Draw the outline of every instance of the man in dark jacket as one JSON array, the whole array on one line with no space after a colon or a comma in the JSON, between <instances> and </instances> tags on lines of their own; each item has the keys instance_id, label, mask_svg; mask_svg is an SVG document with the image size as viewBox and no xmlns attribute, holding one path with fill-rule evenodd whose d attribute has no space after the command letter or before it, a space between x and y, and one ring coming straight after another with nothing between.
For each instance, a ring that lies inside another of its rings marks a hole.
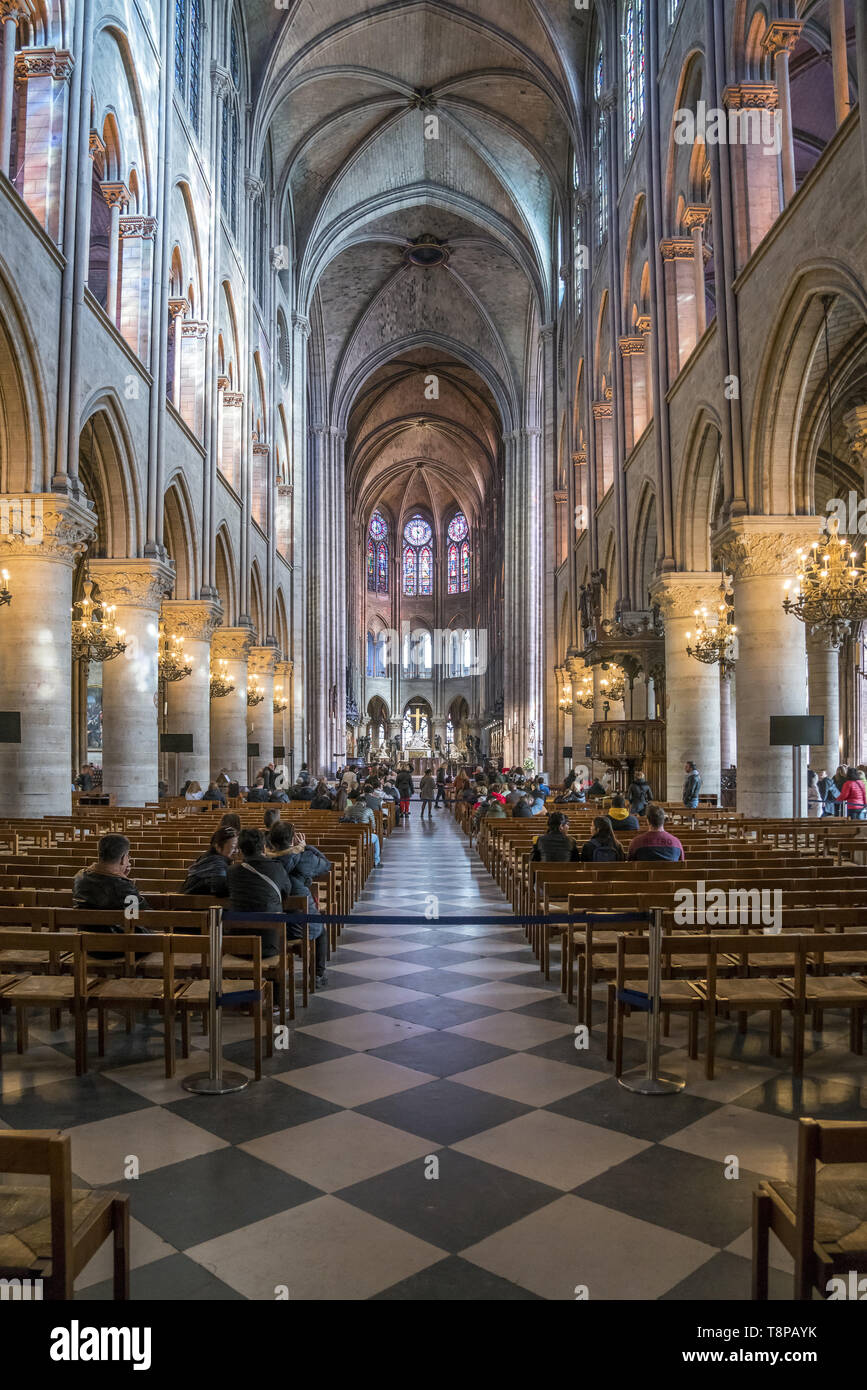
<instances>
[{"instance_id":1,"label":"man in dark jacket","mask_svg":"<svg viewBox=\"0 0 867 1390\"><path fill-rule=\"evenodd\" d=\"M578 861L580 857L579 849L575 841L568 833L568 817L563 813L553 812L548 818L548 829L546 833L537 837L530 860L546 862L563 862Z\"/></svg>"},{"instance_id":2,"label":"man in dark jacket","mask_svg":"<svg viewBox=\"0 0 867 1390\"><path fill-rule=\"evenodd\" d=\"M238 913L277 913L285 919L287 937L299 940L303 934L303 925L290 914L286 915L283 910L283 898L295 895L292 881L282 861L264 856L264 836L257 828L241 830L238 843L243 862L230 866L227 879L231 911ZM325 971L327 942L320 922L309 922L309 938L315 942L317 987L323 987L328 982ZM238 933L261 935L263 958L279 954L279 928L238 923Z\"/></svg>"},{"instance_id":3,"label":"man in dark jacket","mask_svg":"<svg viewBox=\"0 0 867 1390\"><path fill-rule=\"evenodd\" d=\"M528 795L524 795L514 806L512 812L513 818L524 818L533 817L535 813L532 808L532 797Z\"/></svg>"},{"instance_id":4,"label":"man in dark jacket","mask_svg":"<svg viewBox=\"0 0 867 1390\"><path fill-rule=\"evenodd\" d=\"M228 894L227 876L229 865L237 848L238 833L232 827L221 827L213 835L208 850L191 865L182 889L183 894L190 895L226 898Z\"/></svg>"},{"instance_id":5,"label":"man in dark jacket","mask_svg":"<svg viewBox=\"0 0 867 1390\"><path fill-rule=\"evenodd\" d=\"M688 808L696 808L699 803L699 795L702 784L702 778L694 762L688 761L685 765L685 779L683 789L683 805Z\"/></svg>"},{"instance_id":6,"label":"man in dark jacket","mask_svg":"<svg viewBox=\"0 0 867 1390\"><path fill-rule=\"evenodd\" d=\"M646 780L643 772L638 771L627 789L627 798L632 814L639 817L645 815L647 807L652 799L652 789Z\"/></svg>"},{"instance_id":7,"label":"man in dark jacket","mask_svg":"<svg viewBox=\"0 0 867 1390\"><path fill-rule=\"evenodd\" d=\"M130 842L125 836L118 834L107 834L101 837L98 846L98 860L76 874L73 884L73 906L77 909L90 909L96 911L117 911L120 918L136 921L136 932L148 933L148 929L139 922L138 913L149 909L149 904L130 877ZM120 919L116 924L88 926L86 921L82 921L82 930L90 929L101 932L123 933L125 929ZM94 953L100 958L113 959L108 953Z\"/></svg>"},{"instance_id":8,"label":"man in dark jacket","mask_svg":"<svg viewBox=\"0 0 867 1390\"><path fill-rule=\"evenodd\" d=\"M247 801L256 803L267 802L270 800L270 791L266 788L263 776L260 774L254 785L249 791L247 797Z\"/></svg>"}]
</instances>

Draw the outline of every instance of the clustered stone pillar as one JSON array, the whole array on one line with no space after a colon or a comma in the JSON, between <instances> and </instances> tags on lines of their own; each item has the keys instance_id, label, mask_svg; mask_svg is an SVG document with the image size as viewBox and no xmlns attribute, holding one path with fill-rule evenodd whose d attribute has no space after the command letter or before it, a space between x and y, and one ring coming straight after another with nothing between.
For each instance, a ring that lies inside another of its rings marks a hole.
<instances>
[{"instance_id":1,"label":"clustered stone pillar","mask_svg":"<svg viewBox=\"0 0 867 1390\"><path fill-rule=\"evenodd\" d=\"M253 758L255 765L252 776L274 759L275 730L274 701L275 668L278 654L277 649L268 645L251 648L248 661L248 675L257 677L258 688L264 695L264 699L257 705L248 707L248 736L250 745L258 745L259 751Z\"/></svg>"},{"instance_id":2,"label":"clustered stone pillar","mask_svg":"<svg viewBox=\"0 0 867 1390\"><path fill-rule=\"evenodd\" d=\"M179 786L187 780L198 781L205 790L212 774L210 747L210 665L212 636L221 619L222 611L219 605L209 600L199 601L165 600L162 611L167 634L181 636L193 670L189 676L166 686L166 732L170 734L193 734L193 752L179 755L178 766Z\"/></svg>"},{"instance_id":3,"label":"clustered stone pillar","mask_svg":"<svg viewBox=\"0 0 867 1390\"><path fill-rule=\"evenodd\" d=\"M292 745L293 719L292 701L293 695L293 665L292 661L278 660L275 667L274 680L274 698L277 705L285 705L285 709L274 713L274 746L284 748L284 754L275 760L284 770L284 777L287 782L294 770L290 763Z\"/></svg>"},{"instance_id":4,"label":"clustered stone pillar","mask_svg":"<svg viewBox=\"0 0 867 1390\"><path fill-rule=\"evenodd\" d=\"M777 88L782 127L781 138L781 157L784 204L788 205L796 191L796 178L789 60L790 54L797 42L803 27L803 21L784 20L775 22L769 25L763 41L763 50L774 59L774 72Z\"/></svg>"},{"instance_id":5,"label":"clustered stone pillar","mask_svg":"<svg viewBox=\"0 0 867 1390\"><path fill-rule=\"evenodd\" d=\"M15 55L18 20L28 14L22 0L0 0L0 21L2 25L2 59L0 63L0 171L8 177L10 172L12 117L14 94Z\"/></svg>"},{"instance_id":6,"label":"clustered stone pillar","mask_svg":"<svg viewBox=\"0 0 867 1390\"><path fill-rule=\"evenodd\" d=\"M824 742L810 747L810 767L820 775L824 770L833 775L840 761L839 652L830 645L826 632L811 629L807 634L808 692L809 714L824 716Z\"/></svg>"},{"instance_id":7,"label":"clustered stone pillar","mask_svg":"<svg viewBox=\"0 0 867 1390\"><path fill-rule=\"evenodd\" d=\"M666 573L656 581L651 592L664 617L666 674L665 699L667 782L665 797L669 801L681 802L686 761L694 762L702 774L702 794L720 794L720 687L718 666L703 663L686 653L696 627L695 608L707 607L712 612L718 601L721 577L718 573Z\"/></svg>"},{"instance_id":8,"label":"clustered stone pillar","mask_svg":"<svg viewBox=\"0 0 867 1390\"><path fill-rule=\"evenodd\" d=\"M714 551L734 578L734 600L738 637L737 698L736 716L738 759L737 809L748 816L788 817L792 814L792 756L790 748L769 746L769 716L774 715L804 715L807 711L806 643L803 624L783 610L784 583L797 573L797 549L808 549L821 527L818 517L747 517L735 518L715 537ZM802 771L803 798L801 812L806 814L806 755Z\"/></svg>"},{"instance_id":9,"label":"clustered stone pillar","mask_svg":"<svg viewBox=\"0 0 867 1390\"><path fill-rule=\"evenodd\" d=\"M212 769L217 776L224 768L230 778L243 785L247 784L247 678L248 674L247 661L253 638L251 630L245 627L217 629L212 640L211 651L215 675L218 662L225 661L224 675L226 681L234 687L229 694L210 700L210 732Z\"/></svg>"},{"instance_id":10,"label":"clustered stone pillar","mask_svg":"<svg viewBox=\"0 0 867 1390\"><path fill-rule=\"evenodd\" d=\"M0 663L0 710L20 717L20 742L0 742L0 785L3 789L3 808L6 815L34 818L47 814L64 814L70 811L71 732L70 705L72 678L70 627L73 565L91 536L95 525L94 514L83 505L54 494L21 497L21 513L0 529L0 568L8 569L11 603L0 608L0 641L4 655Z\"/></svg>"},{"instance_id":11,"label":"clustered stone pillar","mask_svg":"<svg viewBox=\"0 0 867 1390\"><path fill-rule=\"evenodd\" d=\"M173 569L160 561L132 559L91 559L89 569L103 603L115 605L115 623L125 632L126 651L103 666L103 789L114 796L117 805L138 806L157 799L159 754L157 677L159 634L159 613L164 597L171 591L174 581Z\"/></svg>"}]
</instances>

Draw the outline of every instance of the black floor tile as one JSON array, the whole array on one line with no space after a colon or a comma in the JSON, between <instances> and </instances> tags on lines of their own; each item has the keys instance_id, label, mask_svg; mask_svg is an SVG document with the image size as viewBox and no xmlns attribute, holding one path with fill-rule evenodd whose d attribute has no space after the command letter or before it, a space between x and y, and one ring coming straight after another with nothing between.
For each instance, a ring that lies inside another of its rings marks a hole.
<instances>
[{"instance_id":1,"label":"black floor tile","mask_svg":"<svg viewBox=\"0 0 867 1390\"><path fill-rule=\"evenodd\" d=\"M376 1295L372 1301L541 1301L538 1296L473 1264L456 1256L450 1256L436 1264Z\"/></svg>"},{"instance_id":2,"label":"black floor tile","mask_svg":"<svg viewBox=\"0 0 867 1390\"><path fill-rule=\"evenodd\" d=\"M319 1190L236 1148L229 1147L145 1173L134 1183L129 1184L131 1213L138 1220L177 1248L184 1249L247 1225L320 1196Z\"/></svg>"},{"instance_id":3,"label":"black floor tile","mask_svg":"<svg viewBox=\"0 0 867 1390\"><path fill-rule=\"evenodd\" d=\"M554 1102L543 1108L576 1120L621 1132L634 1138L658 1142L677 1132L719 1108L718 1103L683 1093L671 1096L649 1097L633 1094L623 1088L612 1078Z\"/></svg>"},{"instance_id":4,"label":"black floor tile","mask_svg":"<svg viewBox=\"0 0 867 1390\"><path fill-rule=\"evenodd\" d=\"M439 996L429 999L423 999L416 1003L410 1002L378 1011L385 1015L437 1029L447 1029L497 1012L497 1010L486 1006L470 1003L445 996Z\"/></svg>"},{"instance_id":5,"label":"black floor tile","mask_svg":"<svg viewBox=\"0 0 867 1390\"><path fill-rule=\"evenodd\" d=\"M115 1081L95 1073L81 1077L32 1088L4 1099L0 1108L0 1119L13 1129L39 1129L64 1130L88 1123L108 1119L150 1107L152 1103Z\"/></svg>"},{"instance_id":6,"label":"black floor tile","mask_svg":"<svg viewBox=\"0 0 867 1390\"><path fill-rule=\"evenodd\" d=\"M201 1265L184 1255L176 1254L131 1271L130 1280L130 1298L135 1301L169 1301L181 1303L203 1301L246 1301L242 1295L217 1278ZM113 1294L112 1281L105 1281L75 1294L75 1301L111 1301Z\"/></svg>"},{"instance_id":7,"label":"black floor tile","mask_svg":"<svg viewBox=\"0 0 867 1390\"><path fill-rule=\"evenodd\" d=\"M440 1079L355 1108L361 1113L441 1145L454 1144L473 1135L513 1119L530 1110L529 1106L483 1092L444 1079Z\"/></svg>"},{"instance_id":8,"label":"black floor tile","mask_svg":"<svg viewBox=\"0 0 867 1390\"><path fill-rule=\"evenodd\" d=\"M290 1030L290 1046L285 1049L275 1048L273 1057L263 1059L263 1074L273 1075L331 1060L337 1057L346 1055L352 1051L329 1041L297 1030L299 1025L308 1025L326 1020L305 1017L302 1011L296 1019L296 1026ZM238 1065L251 1066L253 1058L253 1043L245 1040L225 1047L223 1051L226 1059Z\"/></svg>"},{"instance_id":9,"label":"black floor tile","mask_svg":"<svg viewBox=\"0 0 867 1390\"><path fill-rule=\"evenodd\" d=\"M849 1079L839 1074L833 1078L805 1076L799 1080L790 1074L776 1076L738 1097L734 1103L739 1106L793 1119L807 1116L818 1119L840 1121L867 1121L867 1060L860 1086L856 1078Z\"/></svg>"},{"instance_id":10,"label":"black floor tile","mask_svg":"<svg viewBox=\"0 0 867 1390\"><path fill-rule=\"evenodd\" d=\"M479 977L432 969L421 971L404 976L394 976L388 983L417 990L421 993L440 995L452 993L483 982Z\"/></svg>"},{"instance_id":11,"label":"black floor tile","mask_svg":"<svg viewBox=\"0 0 867 1390\"><path fill-rule=\"evenodd\" d=\"M426 1164L419 1160L340 1191L340 1198L433 1244L455 1254L559 1198L562 1194L547 1186L447 1149L438 1154L439 1177L425 1178Z\"/></svg>"},{"instance_id":12,"label":"black floor tile","mask_svg":"<svg viewBox=\"0 0 867 1390\"><path fill-rule=\"evenodd\" d=\"M742 1257L722 1250L694 1272L663 1295L661 1301L751 1301L751 1261ZM772 1300L781 1299L792 1300L793 1277L772 1268L769 1272L769 1295ZM706 1345L711 1346L711 1338Z\"/></svg>"},{"instance_id":13,"label":"black floor tile","mask_svg":"<svg viewBox=\"0 0 867 1390\"><path fill-rule=\"evenodd\" d=\"M252 1081L244 1091L220 1096L193 1096L168 1104L165 1108L232 1144L240 1144L300 1124L319 1119L341 1108L327 1101L274 1080L264 1078L258 1082Z\"/></svg>"},{"instance_id":14,"label":"black floor tile","mask_svg":"<svg viewBox=\"0 0 867 1390\"><path fill-rule=\"evenodd\" d=\"M510 1054L510 1050L454 1033L437 1032L420 1035L374 1049L368 1055L380 1058L399 1065L441 1076L446 1076L491 1062Z\"/></svg>"}]
</instances>

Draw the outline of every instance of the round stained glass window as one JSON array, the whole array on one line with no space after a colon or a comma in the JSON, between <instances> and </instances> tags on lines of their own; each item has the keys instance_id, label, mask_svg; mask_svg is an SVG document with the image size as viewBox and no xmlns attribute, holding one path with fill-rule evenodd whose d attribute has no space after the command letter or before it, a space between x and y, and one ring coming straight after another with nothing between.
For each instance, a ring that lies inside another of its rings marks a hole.
<instances>
[{"instance_id":1,"label":"round stained glass window","mask_svg":"<svg viewBox=\"0 0 867 1390\"><path fill-rule=\"evenodd\" d=\"M404 533L405 540L411 545L416 546L428 544L432 538L432 533L429 525L421 516L417 515L410 519L405 528Z\"/></svg>"},{"instance_id":2,"label":"round stained glass window","mask_svg":"<svg viewBox=\"0 0 867 1390\"><path fill-rule=\"evenodd\" d=\"M381 514L376 510L371 517L369 528L370 535L377 540L382 539L387 535L387 525Z\"/></svg>"},{"instance_id":3,"label":"round stained glass window","mask_svg":"<svg viewBox=\"0 0 867 1390\"><path fill-rule=\"evenodd\" d=\"M448 536L451 541L458 542L464 539L468 533L468 528L466 520L462 513L457 513L451 522L448 528Z\"/></svg>"}]
</instances>

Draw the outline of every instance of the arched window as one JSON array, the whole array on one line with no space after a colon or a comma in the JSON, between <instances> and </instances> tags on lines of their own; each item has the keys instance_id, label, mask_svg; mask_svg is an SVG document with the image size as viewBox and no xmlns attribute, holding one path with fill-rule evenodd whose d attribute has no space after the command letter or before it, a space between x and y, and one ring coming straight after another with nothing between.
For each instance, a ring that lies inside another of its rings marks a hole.
<instances>
[{"instance_id":1,"label":"arched window","mask_svg":"<svg viewBox=\"0 0 867 1390\"><path fill-rule=\"evenodd\" d=\"M430 728L429 707L421 701L413 701L406 708L402 725L404 747L415 746L430 746Z\"/></svg>"},{"instance_id":2,"label":"arched window","mask_svg":"<svg viewBox=\"0 0 867 1390\"><path fill-rule=\"evenodd\" d=\"M188 110L192 125L198 134L200 127L201 82L202 62L202 0L175 0L174 42L175 46L174 65L175 83Z\"/></svg>"},{"instance_id":3,"label":"arched window","mask_svg":"<svg viewBox=\"0 0 867 1390\"><path fill-rule=\"evenodd\" d=\"M582 210L578 197L580 178L577 157L573 157L573 187L575 194L575 206L573 230L573 262L575 311L576 317L582 312L583 303L584 271L588 268L585 248L583 242Z\"/></svg>"},{"instance_id":4,"label":"arched window","mask_svg":"<svg viewBox=\"0 0 867 1390\"><path fill-rule=\"evenodd\" d=\"M645 96L644 6L643 0L628 0L624 17L623 46L624 58L626 101L624 116L625 124L625 149L627 157L631 152L644 118Z\"/></svg>"},{"instance_id":5,"label":"arched window","mask_svg":"<svg viewBox=\"0 0 867 1390\"><path fill-rule=\"evenodd\" d=\"M449 543L448 556L448 591L449 595L469 592L470 584L470 547L468 538L469 532L468 524L463 513L457 512L450 523L447 531Z\"/></svg>"},{"instance_id":6,"label":"arched window","mask_svg":"<svg viewBox=\"0 0 867 1390\"><path fill-rule=\"evenodd\" d=\"M240 135L239 130L239 113L241 78L240 44L236 25L233 19L231 31L230 52L230 73L233 91L223 97L221 165L221 201L224 214L230 224L233 233L237 235L238 223L238 188Z\"/></svg>"},{"instance_id":7,"label":"arched window","mask_svg":"<svg viewBox=\"0 0 867 1390\"><path fill-rule=\"evenodd\" d=\"M368 591L383 594L388 594L388 526L386 520L379 511L375 510L371 516L368 531L367 554L367 583Z\"/></svg>"},{"instance_id":8,"label":"arched window","mask_svg":"<svg viewBox=\"0 0 867 1390\"><path fill-rule=\"evenodd\" d=\"M673 25L678 13L680 2L680 0L667 0L667 14L669 26Z\"/></svg>"},{"instance_id":9,"label":"arched window","mask_svg":"<svg viewBox=\"0 0 867 1390\"><path fill-rule=\"evenodd\" d=\"M596 54L594 64L594 90L597 106L594 119L593 140L593 162L595 181L596 213L596 237L597 245L601 245L605 238L608 224L608 194L607 155L605 137L605 116L600 104L604 85L604 69L602 40L600 35L597 40Z\"/></svg>"},{"instance_id":10,"label":"arched window","mask_svg":"<svg viewBox=\"0 0 867 1390\"><path fill-rule=\"evenodd\" d=\"M367 633L367 654L366 673L368 677L373 677L375 673L375 643L373 634L369 630Z\"/></svg>"},{"instance_id":11,"label":"arched window","mask_svg":"<svg viewBox=\"0 0 867 1390\"><path fill-rule=\"evenodd\" d=\"M433 566L432 531L428 522L420 514L415 514L406 524L403 534L404 543L403 558L403 593L408 596L431 596L433 587Z\"/></svg>"}]
</instances>

